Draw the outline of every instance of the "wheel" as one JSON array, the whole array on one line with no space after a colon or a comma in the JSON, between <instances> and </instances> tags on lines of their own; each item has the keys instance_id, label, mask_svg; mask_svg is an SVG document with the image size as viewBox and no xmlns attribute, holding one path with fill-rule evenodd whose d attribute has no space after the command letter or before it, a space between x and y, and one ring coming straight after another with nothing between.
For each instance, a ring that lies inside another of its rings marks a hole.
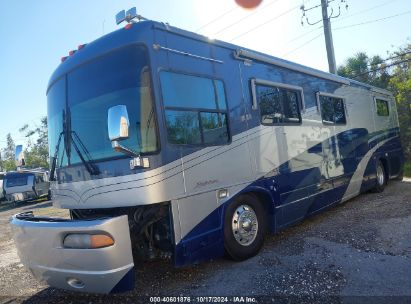
<instances>
[{"instance_id":1,"label":"wheel","mask_svg":"<svg viewBox=\"0 0 411 304\"><path fill-rule=\"evenodd\" d=\"M244 260L257 254L263 245L266 226L265 213L262 205L257 198L251 195L241 195L228 206L225 213L224 226L224 239L225 249L229 256L235 260Z\"/></svg>"},{"instance_id":2,"label":"wheel","mask_svg":"<svg viewBox=\"0 0 411 304\"><path fill-rule=\"evenodd\" d=\"M384 167L381 161L378 161L376 171L376 185L374 189L372 189L376 192L383 192L386 184L386 176Z\"/></svg>"}]
</instances>

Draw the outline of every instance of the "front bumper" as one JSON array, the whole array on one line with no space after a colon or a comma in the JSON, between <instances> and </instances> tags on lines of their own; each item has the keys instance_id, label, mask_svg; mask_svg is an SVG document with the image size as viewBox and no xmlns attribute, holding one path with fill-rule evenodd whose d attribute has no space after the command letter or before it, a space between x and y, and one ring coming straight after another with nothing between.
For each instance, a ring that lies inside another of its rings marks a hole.
<instances>
[{"instance_id":1,"label":"front bumper","mask_svg":"<svg viewBox=\"0 0 411 304\"><path fill-rule=\"evenodd\" d=\"M13 202L17 202L24 201L37 198L35 193L32 191L25 191L27 192L22 192L16 193L6 194L6 199L9 201Z\"/></svg>"},{"instance_id":2,"label":"front bumper","mask_svg":"<svg viewBox=\"0 0 411 304\"><path fill-rule=\"evenodd\" d=\"M38 280L43 281L53 287L76 291L99 293L105 293L126 291L132 289L134 285L134 266L129 232L128 219L126 215L117 217L94 220L77 220L59 219L35 217L31 212L16 215L12 217L11 222L13 237L21 261L25 266ZM115 242L113 246L96 249L72 249L63 247L63 241L66 235L71 233L107 233L112 236Z\"/></svg>"}]
</instances>

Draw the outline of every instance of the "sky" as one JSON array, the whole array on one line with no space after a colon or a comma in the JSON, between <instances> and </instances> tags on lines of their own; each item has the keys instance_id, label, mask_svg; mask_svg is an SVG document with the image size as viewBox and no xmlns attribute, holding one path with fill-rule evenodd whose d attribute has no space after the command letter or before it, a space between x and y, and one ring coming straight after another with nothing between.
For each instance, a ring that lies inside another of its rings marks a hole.
<instances>
[{"instance_id":1,"label":"sky","mask_svg":"<svg viewBox=\"0 0 411 304\"><path fill-rule=\"evenodd\" d=\"M17 144L25 144L25 139L18 130L27 123L33 127L39 124L41 117L47 114L46 88L50 75L59 64L61 56L66 56L71 49L76 49L79 44L90 42L120 27L115 24L115 14L121 10L136 7L139 14L149 19L163 22L216 39L222 40L322 70L329 71L321 22L310 26L304 17L304 25L301 24L302 18L301 5L310 8L319 5L321 0L264 0L256 9L248 10L238 7L234 0L141 0L137 1L125 0L73 0L69 1L51 0L0 0L0 148L5 146L6 133L10 133ZM347 0L345 4L339 0L335 0L330 3L336 18L332 19L333 38L337 65L343 64L347 58L360 51L366 52L370 56L379 55L383 58L389 57L389 53L406 44L411 42L411 0ZM321 9L317 8L307 11L308 22L312 24L321 20ZM339 18L338 12L341 6Z\"/></svg>"}]
</instances>

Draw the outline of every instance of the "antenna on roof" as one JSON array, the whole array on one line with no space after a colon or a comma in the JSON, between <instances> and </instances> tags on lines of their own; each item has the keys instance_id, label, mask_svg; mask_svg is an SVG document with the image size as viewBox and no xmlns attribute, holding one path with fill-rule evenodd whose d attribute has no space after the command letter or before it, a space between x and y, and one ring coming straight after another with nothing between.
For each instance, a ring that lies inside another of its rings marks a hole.
<instances>
[{"instance_id":1,"label":"antenna on roof","mask_svg":"<svg viewBox=\"0 0 411 304\"><path fill-rule=\"evenodd\" d=\"M142 16L137 14L136 7L133 7L128 10L127 11L123 10L116 14L115 19L116 17L116 23L117 25L125 21L128 23L135 23L134 19L143 20L148 20L148 19Z\"/></svg>"}]
</instances>

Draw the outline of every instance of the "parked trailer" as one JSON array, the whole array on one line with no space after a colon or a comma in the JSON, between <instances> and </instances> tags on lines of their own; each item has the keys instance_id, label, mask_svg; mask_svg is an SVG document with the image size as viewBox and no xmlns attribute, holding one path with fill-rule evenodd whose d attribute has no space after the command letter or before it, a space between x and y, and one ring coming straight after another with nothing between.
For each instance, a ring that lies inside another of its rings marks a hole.
<instances>
[{"instance_id":1,"label":"parked trailer","mask_svg":"<svg viewBox=\"0 0 411 304\"><path fill-rule=\"evenodd\" d=\"M47 91L50 153L57 180L52 183L53 204L70 210L71 220L34 217L32 213L17 214L12 221L14 239L22 262L38 278L55 287L79 291L103 293L118 292L133 288L134 266L132 250L135 258L170 257L177 267L221 256L226 252L235 260L243 260L257 254L263 243L265 233L278 231L309 216L371 189L382 191L388 180L401 175L404 159L399 137L398 120L394 98L390 92L364 84L230 44L214 40L158 22L144 21L133 23L84 46L63 61L51 77Z\"/></svg>"},{"instance_id":2,"label":"parked trailer","mask_svg":"<svg viewBox=\"0 0 411 304\"><path fill-rule=\"evenodd\" d=\"M4 200L5 199L3 191L3 183L5 172L0 172L0 202Z\"/></svg>"},{"instance_id":3,"label":"parked trailer","mask_svg":"<svg viewBox=\"0 0 411 304\"><path fill-rule=\"evenodd\" d=\"M3 194L6 200L12 202L17 202L38 199L44 197L50 198L50 190L49 192L50 185L48 171L44 170L24 170L20 171L7 172L4 176L3 185Z\"/></svg>"}]
</instances>

